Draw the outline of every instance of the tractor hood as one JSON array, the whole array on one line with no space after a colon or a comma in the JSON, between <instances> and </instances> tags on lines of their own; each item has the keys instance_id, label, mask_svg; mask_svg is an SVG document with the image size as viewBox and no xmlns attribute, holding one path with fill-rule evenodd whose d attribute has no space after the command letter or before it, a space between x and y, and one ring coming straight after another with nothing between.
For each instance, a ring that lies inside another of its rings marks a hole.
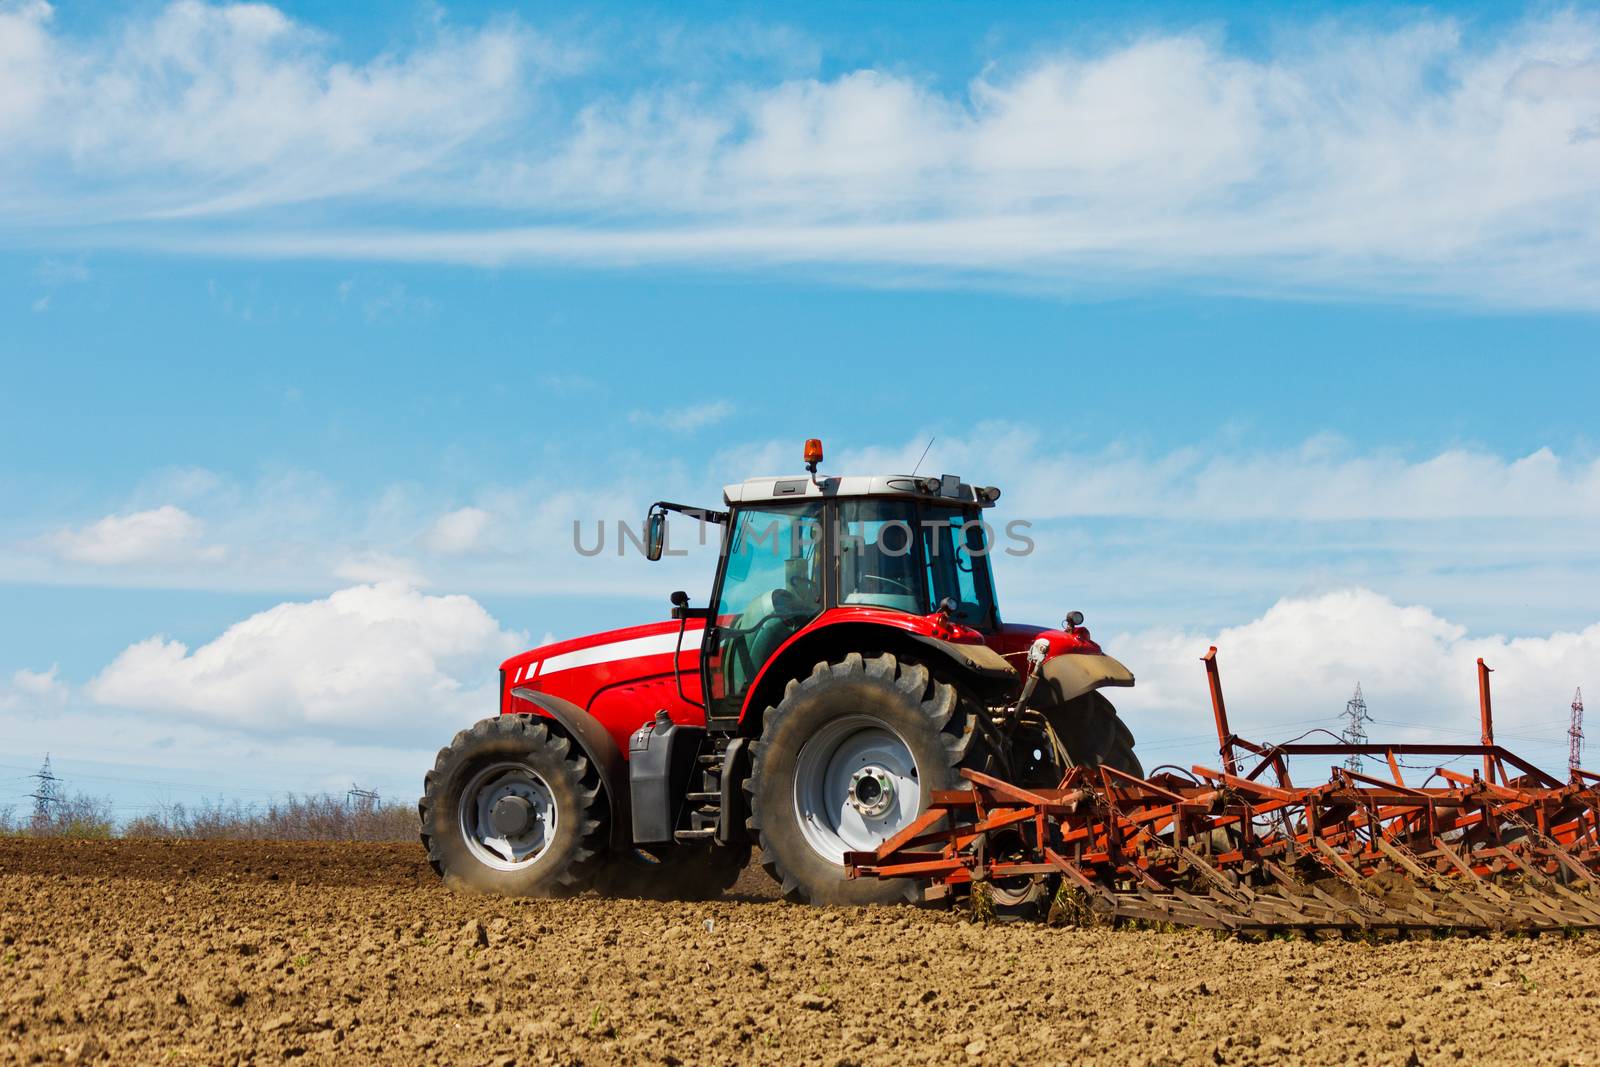
<instances>
[{"instance_id":1,"label":"tractor hood","mask_svg":"<svg viewBox=\"0 0 1600 1067\"><path fill-rule=\"evenodd\" d=\"M548 644L510 657L499 666L510 685L532 684L534 688L543 688L536 680L583 668L594 668L652 656L671 655L678 646L679 622L667 620L617 629ZM687 625L683 640L683 650L698 657L702 621L692 620Z\"/></svg>"}]
</instances>

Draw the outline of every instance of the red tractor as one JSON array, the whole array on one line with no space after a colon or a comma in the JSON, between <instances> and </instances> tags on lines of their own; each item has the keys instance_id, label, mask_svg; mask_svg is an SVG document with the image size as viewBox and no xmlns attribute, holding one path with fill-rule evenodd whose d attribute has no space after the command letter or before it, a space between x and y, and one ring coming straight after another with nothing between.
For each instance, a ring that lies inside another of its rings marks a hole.
<instances>
[{"instance_id":1,"label":"red tractor","mask_svg":"<svg viewBox=\"0 0 1600 1067\"><path fill-rule=\"evenodd\" d=\"M920 898L915 883L847 878L844 854L871 850L918 818L935 791L961 788L966 767L1024 786L1054 786L1072 766L1107 766L1141 776L1130 733L1100 689L1134 684L1129 670L1102 652L1073 611L1059 629L1001 622L991 576L992 530L981 516L1001 494L947 475L820 476L821 442L808 441L805 476L755 478L726 488L724 512L659 502L648 511L643 548L651 560L662 556L670 511L722 528L721 552L708 607L691 607L685 593L673 593L671 619L552 644L509 658L500 667L499 714L458 733L427 774L419 811L430 862L446 879L486 891L546 895L590 889L633 895L709 897L730 887L758 845L763 866L790 899L818 903L865 903ZM996 888L998 901L1026 905L1045 890L1027 879Z\"/></svg>"}]
</instances>

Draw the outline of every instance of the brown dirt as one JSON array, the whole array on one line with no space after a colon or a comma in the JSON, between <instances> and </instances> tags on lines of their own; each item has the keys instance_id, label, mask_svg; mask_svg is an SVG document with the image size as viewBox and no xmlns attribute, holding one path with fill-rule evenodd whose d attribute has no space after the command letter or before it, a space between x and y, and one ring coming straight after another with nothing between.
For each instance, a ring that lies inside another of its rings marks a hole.
<instances>
[{"instance_id":1,"label":"brown dirt","mask_svg":"<svg viewBox=\"0 0 1600 1067\"><path fill-rule=\"evenodd\" d=\"M414 846L376 844L85 842L0 840L0 1062L380 1062L477 1063L867 1063L891 1061L1090 1063L1594 1063L1600 1060L1600 937L1389 942L1218 941L1209 934L975 926L950 913L911 909L810 909L777 902L756 872L729 899L705 905L582 898L558 902L457 896L438 885Z\"/></svg>"}]
</instances>

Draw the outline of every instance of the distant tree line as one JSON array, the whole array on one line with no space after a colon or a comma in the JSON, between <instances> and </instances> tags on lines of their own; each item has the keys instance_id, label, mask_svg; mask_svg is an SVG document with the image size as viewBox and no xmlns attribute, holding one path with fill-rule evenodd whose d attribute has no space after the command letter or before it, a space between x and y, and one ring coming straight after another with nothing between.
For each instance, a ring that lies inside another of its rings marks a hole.
<instances>
[{"instance_id":1,"label":"distant tree line","mask_svg":"<svg viewBox=\"0 0 1600 1067\"><path fill-rule=\"evenodd\" d=\"M280 840L415 840L419 828L414 806L392 802L348 799L336 794L287 795L283 800L260 805L228 801L204 801L197 805L165 804L118 826L109 800L76 793L57 800L47 817L18 817L14 807L0 807L0 835L37 837Z\"/></svg>"},{"instance_id":2,"label":"distant tree line","mask_svg":"<svg viewBox=\"0 0 1600 1067\"><path fill-rule=\"evenodd\" d=\"M51 773L49 757L34 778L38 781L30 813L21 816L14 806L0 806L0 836L87 838L235 839L240 840L415 840L419 828L415 806L384 800L374 791L353 787L347 794L287 794L281 801L245 804L238 801L203 801L196 805L164 804L119 826L110 800L81 793L67 794L61 787L62 780Z\"/></svg>"}]
</instances>

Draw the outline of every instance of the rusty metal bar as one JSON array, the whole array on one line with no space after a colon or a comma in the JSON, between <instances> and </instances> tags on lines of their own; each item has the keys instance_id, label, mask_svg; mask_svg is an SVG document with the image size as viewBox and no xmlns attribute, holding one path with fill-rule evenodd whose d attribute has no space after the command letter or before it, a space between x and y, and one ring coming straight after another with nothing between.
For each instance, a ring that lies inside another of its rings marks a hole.
<instances>
[{"instance_id":1,"label":"rusty metal bar","mask_svg":"<svg viewBox=\"0 0 1600 1067\"><path fill-rule=\"evenodd\" d=\"M1231 775L1237 775L1238 769L1234 754L1234 736L1229 726L1216 655L1218 650L1212 645L1202 660L1207 674L1210 694L1219 741L1219 752L1227 772Z\"/></svg>"},{"instance_id":2,"label":"rusty metal bar","mask_svg":"<svg viewBox=\"0 0 1600 1067\"><path fill-rule=\"evenodd\" d=\"M1483 658L1478 657L1477 664L1481 730L1481 743L1488 748L1494 746L1493 735L1492 702L1489 674L1493 671L1486 664ZM1486 752L1483 758L1483 774L1486 781L1493 781L1493 756Z\"/></svg>"}]
</instances>

